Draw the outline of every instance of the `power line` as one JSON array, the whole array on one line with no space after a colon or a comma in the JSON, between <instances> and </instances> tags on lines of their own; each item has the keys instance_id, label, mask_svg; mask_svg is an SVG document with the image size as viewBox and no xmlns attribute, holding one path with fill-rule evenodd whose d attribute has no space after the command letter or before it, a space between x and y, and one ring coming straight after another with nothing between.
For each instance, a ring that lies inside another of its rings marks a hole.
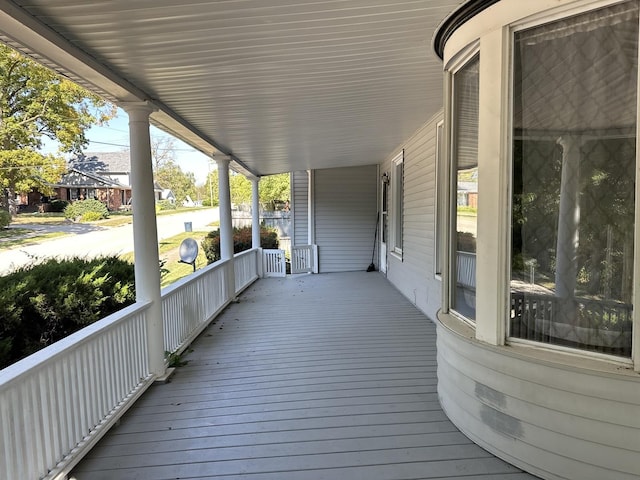
<instances>
[{"instance_id":1,"label":"power line","mask_svg":"<svg viewBox=\"0 0 640 480\"><path fill-rule=\"evenodd\" d=\"M193 149L168 148L158 148L155 150L162 151L187 152L192 153L197 153L197 150ZM89 140L88 139L89 143L120 147L125 148L130 148L130 145L125 145L106 142L102 142L98 141Z\"/></svg>"}]
</instances>

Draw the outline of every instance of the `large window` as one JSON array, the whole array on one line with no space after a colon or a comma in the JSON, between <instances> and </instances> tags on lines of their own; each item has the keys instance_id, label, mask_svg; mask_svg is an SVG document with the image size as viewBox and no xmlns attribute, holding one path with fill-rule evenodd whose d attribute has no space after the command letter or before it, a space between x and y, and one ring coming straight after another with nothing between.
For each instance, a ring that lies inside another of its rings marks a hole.
<instances>
[{"instance_id":1,"label":"large window","mask_svg":"<svg viewBox=\"0 0 640 480\"><path fill-rule=\"evenodd\" d=\"M453 121L454 129L452 182L454 199L451 206L456 210L452 212L453 222L452 237L453 267L454 274L451 280L451 307L461 315L470 320L474 320L476 315L476 257L478 182L478 122L479 100L479 56L477 55L453 74Z\"/></svg>"},{"instance_id":2,"label":"large window","mask_svg":"<svg viewBox=\"0 0 640 480\"><path fill-rule=\"evenodd\" d=\"M638 49L638 9L635 1L612 6L515 33L513 60L513 107L510 317L510 336L629 357L631 353L636 151L636 104Z\"/></svg>"}]
</instances>

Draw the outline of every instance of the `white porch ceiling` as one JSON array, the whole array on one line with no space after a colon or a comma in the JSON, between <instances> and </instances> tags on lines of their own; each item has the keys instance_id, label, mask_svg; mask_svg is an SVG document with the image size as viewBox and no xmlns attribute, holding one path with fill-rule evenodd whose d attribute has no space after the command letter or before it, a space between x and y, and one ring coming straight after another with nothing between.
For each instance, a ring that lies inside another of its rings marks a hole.
<instances>
[{"instance_id":1,"label":"white porch ceiling","mask_svg":"<svg viewBox=\"0 0 640 480\"><path fill-rule=\"evenodd\" d=\"M204 152L232 155L235 169L260 175L299 170L378 163L397 148L442 106L442 66L430 43L437 25L464 0L339 0L319 1L283 0L0 0L0 38L115 102L150 100L159 107L152 121Z\"/></svg>"}]
</instances>

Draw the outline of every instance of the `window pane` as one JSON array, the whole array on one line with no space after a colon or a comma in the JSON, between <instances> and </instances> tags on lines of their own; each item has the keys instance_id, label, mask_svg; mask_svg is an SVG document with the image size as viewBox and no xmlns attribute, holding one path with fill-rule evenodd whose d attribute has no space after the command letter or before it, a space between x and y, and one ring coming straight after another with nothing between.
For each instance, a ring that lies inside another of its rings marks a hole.
<instances>
[{"instance_id":1,"label":"window pane","mask_svg":"<svg viewBox=\"0 0 640 480\"><path fill-rule=\"evenodd\" d=\"M477 185L478 162L477 158L478 144L479 76L479 57L477 56L454 75L453 81L454 97L454 142L453 161L455 176L456 205L453 247L455 276L451 279L453 283L451 305L454 310L471 320L475 320L476 264L477 209L478 194Z\"/></svg>"},{"instance_id":2,"label":"window pane","mask_svg":"<svg viewBox=\"0 0 640 480\"><path fill-rule=\"evenodd\" d=\"M395 235L394 244L394 250L398 253L402 253L403 241L403 206L404 198L403 187L404 179L403 162L399 162L394 167L394 228Z\"/></svg>"},{"instance_id":3,"label":"window pane","mask_svg":"<svg viewBox=\"0 0 640 480\"><path fill-rule=\"evenodd\" d=\"M630 357L631 347L636 143L636 111L638 19L637 2L628 2L516 33L514 55L514 98L511 299L511 336Z\"/></svg>"}]
</instances>

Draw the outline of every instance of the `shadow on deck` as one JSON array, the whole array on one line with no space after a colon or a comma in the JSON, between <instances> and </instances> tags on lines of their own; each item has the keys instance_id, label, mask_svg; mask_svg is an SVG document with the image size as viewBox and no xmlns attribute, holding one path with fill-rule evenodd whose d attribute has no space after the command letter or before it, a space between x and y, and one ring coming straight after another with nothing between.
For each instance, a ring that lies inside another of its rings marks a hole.
<instances>
[{"instance_id":1,"label":"shadow on deck","mask_svg":"<svg viewBox=\"0 0 640 480\"><path fill-rule=\"evenodd\" d=\"M523 480L535 478L492 456L462 435L440 409L437 394L435 326L377 273L346 273L267 279L255 283L200 336L170 384L153 386L69 476L78 480L112 479L249 479L253 480L324 479L339 480L418 479L422 478Z\"/></svg>"}]
</instances>

